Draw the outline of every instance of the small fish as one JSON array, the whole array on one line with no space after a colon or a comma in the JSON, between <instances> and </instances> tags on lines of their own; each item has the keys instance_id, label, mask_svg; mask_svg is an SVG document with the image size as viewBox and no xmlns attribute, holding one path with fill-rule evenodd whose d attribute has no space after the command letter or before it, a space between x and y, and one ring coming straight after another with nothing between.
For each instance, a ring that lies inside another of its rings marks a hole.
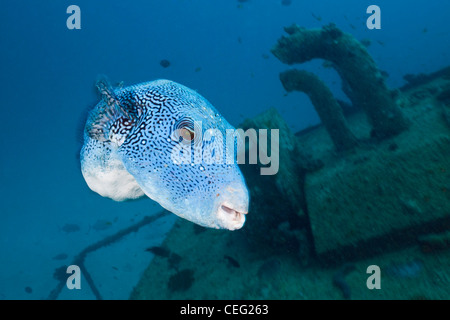
<instances>
[{"instance_id":1,"label":"small fish","mask_svg":"<svg viewBox=\"0 0 450 320\"><path fill-rule=\"evenodd\" d=\"M99 231L105 230L110 228L112 226L112 222L108 221L109 220L104 220L100 219L99 221L98 219L92 227L94 230Z\"/></svg>"},{"instance_id":2,"label":"small fish","mask_svg":"<svg viewBox=\"0 0 450 320\"><path fill-rule=\"evenodd\" d=\"M63 260L67 259L68 255L64 253L61 253L56 255L51 259L56 260Z\"/></svg>"},{"instance_id":3,"label":"small fish","mask_svg":"<svg viewBox=\"0 0 450 320\"><path fill-rule=\"evenodd\" d=\"M224 258L228 261L231 266L236 268L240 268L240 263L239 265L238 261L231 257L227 255L224 255Z\"/></svg>"},{"instance_id":4,"label":"small fish","mask_svg":"<svg viewBox=\"0 0 450 320\"><path fill-rule=\"evenodd\" d=\"M66 224L60 229L63 231L67 233L70 233L79 231L80 229L79 225L75 224Z\"/></svg>"},{"instance_id":5,"label":"small fish","mask_svg":"<svg viewBox=\"0 0 450 320\"><path fill-rule=\"evenodd\" d=\"M31 294L33 290L32 289L32 288L28 286L26 287L25 288L25 292Z\"/></svg>"},{"instance_id":6,"label":"small fish","mask_svg":"<svg viewBox=\"0 0 450 320\"><path fill-rule=\"evenodd\" d=\"M67 272L67 266L63 266L56 268L53 274L53 278L59 281L64 281L64 283L67 279L67 275L66 270Z\"/></svg>"},{"instance_id":7,"label":"small fish","mask_svg":"<svg viewBox=\"0 0 450 320\"><path fill-rule=\"evenodd\" d=\"M371 40L369 39L363 39L360 41L365 47L369 47L371 44Z\"/></svg>"},{"instance_id":8,"label":"small fish","mask_svg":"<svg viewBox=\"0 0 450 320\"><path fill-rule=\"evenodd\" d=\"M162 247L154 246L152 247L150 247L145 250L146 251L150 252L157 256L164 257L169 257L170 255L170 251L167 249Z\"/></svg>"},{"instance_id":9,"label":"small fish","mask_svg":"<svg viewBox=\"0 0 450 320\"><path fill-rule=\"evenodd\" d=\"M318 22L322 21L322 17L318 15L316 15L313 13L311 13L312 17L318 21L320 21Z\"/></svg>"},{"instance_id":10,"label":"small fish","mask_svg":"<svg viewBox=\"0 0 450 320\"><path fill-rule=\"evenodd\" d=\"M164 59L160 61L160 65L164 68L166 68L170 66L171 64L169 60L165 59Z\"/></svg>"},{"instance_id":11,"label":"small fish","mask_svg":"<svg viewBox=\"0 0 450 320\"><path fill-rule=\"evenodd\" d=\"M290 6L292 4L292 0L282 0L281 3L283 6Z\"/></svg>"},{"instance_id":12,"label":"small fish","mask_svg":"<svg viewBox=\"0 0 450 320\"><path fill-rule=\"evenodd\" d=\"M383 70L380 70L381 75L385 78L388 78L389 77L389 73Z\"/></svg>"},{"instance_id":13,"label":"small fish","mask_svg":"<svg viewBox=\"0 0 450 320\"><path fill-rule=\"evenodd\" d=\"M196 69L195 67L195 72L199 72L203 69L201 67L197 67Z\"/></svg>"},{"instance_id":14,"label":"small fish","mask_svg":"<svg viewBox=\"0 0 450 320\"><path fill-rule=\"evenodd\" d=\"M263 60L264 59L269 59L270 57L268 54L264 53L262 55Z\"/></svg>"}]
</instances>

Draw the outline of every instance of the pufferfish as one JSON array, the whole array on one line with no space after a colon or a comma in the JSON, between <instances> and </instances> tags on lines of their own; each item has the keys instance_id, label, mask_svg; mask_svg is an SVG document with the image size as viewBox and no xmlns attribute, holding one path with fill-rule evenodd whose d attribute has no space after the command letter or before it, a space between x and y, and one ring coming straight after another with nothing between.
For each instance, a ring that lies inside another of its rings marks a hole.
<instances>
[{"instance_id":1,"label":"pufferfish","mask_svg":"<svg viewBox=\"0 0 450 320\"><path fill-rule=\"evenodd\" d=\"M102 96L101 100L89 113L84 129L84 142L80 155L82 175L90 189L104 197L119 201L141 198L145 195L157 202L164 208L178 216L205 227L233 230L240 229L244 224L249 204L249 193L243 176L236 162L227 162L207 161L207 157L226 150L225 139L201 139L211 129L219 130L225 138L227 129L234 129L207 100L195 91L170 80L156 80L126 87L111 87L104 77L97 81L96 85ZM174 148L179 148L181 142L202 151L200 158L185 164L173 160Z\"/></svg>"}]
</instances>

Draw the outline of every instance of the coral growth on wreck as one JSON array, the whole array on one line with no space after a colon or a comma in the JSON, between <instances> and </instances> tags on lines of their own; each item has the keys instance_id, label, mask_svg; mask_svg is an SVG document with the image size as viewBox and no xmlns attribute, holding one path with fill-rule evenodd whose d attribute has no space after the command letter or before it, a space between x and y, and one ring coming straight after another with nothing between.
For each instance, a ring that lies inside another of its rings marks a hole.
<instances>
[{"instance_id":1,"label":"coral growth on wreck","mask_svg":"<svg viewBox=\"0 0 450 320\"><path fill-rule=\"evenodd\" d=\"M328 87L314 74L308 71L292 69L281 73L280 79L284 87L288 92L296 90L305 92L311 100L323 124L326 128L337 150L343 150L352 148L357 144L357 140L353 133L349 129L341 107Z\"/></svg>"},{"instance_id":2,"label":"coral growth on wreck","mask_svg":"<svg viewBox=\"0 0 450 320\"><path fill-rule=\"evenodd\" d=\"M408 128L408 122L396 104L391 92L386 86L383 75L367 51L365 46L348 33L344 33L332 23L320 29L307 29L294 25L284 28L288 35L280 38L272 50L273 54L282 62L291 65L297 63L303 63L317 58L329 61L342 79L346 93L354 105L363 109L367 115L373 128L373 136L379 138L387 138L398 134ZM285 77L284 84L289 81ZM298 91L297 87L289 87ZM289 74L298 77L295 73ZM318 91L323 87L319 86Z\"/></svg>"}]
</instances>

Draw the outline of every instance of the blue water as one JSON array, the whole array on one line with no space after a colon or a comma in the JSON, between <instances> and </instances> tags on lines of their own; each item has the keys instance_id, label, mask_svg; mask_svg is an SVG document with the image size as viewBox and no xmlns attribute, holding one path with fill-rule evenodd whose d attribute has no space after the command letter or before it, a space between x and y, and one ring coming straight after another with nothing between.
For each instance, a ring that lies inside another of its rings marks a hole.
<instances>
[{"instance_id":1,"label":"blue water","mask_svg":"<svg viewBox=\"0 0 450 320\"><path fill-rule=\"evenodd\" d=\"M381 69L389 72L387 83L391 88L404 84L403 75L410 73L432 72L449 64L450 44L447 21L450 3L436 0L394 1L307 1L293 0L291 6L283 6L280 0L250 0L241 4L236 0L199 0L81 1L40 0L36 1L10 1L3 3L0 13L0 84L2 124L0 128L0 299L45 299L57 283L53 276L54 269L65 263L86 246L159 210L159 205L147 199L134 202L116 203L91 192L81 176L77 155L81 145L80 122L86 109L93 106L98 98L94 90L94 82L98 74L106 74L114 82L124 81L126 85L161 78L174 80L198 91L210 101L230 123L236 126L245 118L254 116L272 106L277 108L294 132L317 123L319 119L307 97L299 92L286 96L278 77L279 73L288 69L269 52L283 32L283 27L295 23L309 28L320 27L331 22L360 39L369 38L373 44L367 49ZM129 237L127 248L135 255L119 269L124 271L117 277L124 285L104 292L105 297L125 299L133 286L151 256L143 249L160 242L175 218L171 217L154 227ZM123 254L119 244L91 259L90 265L99 275ZM330 85L338 97L343 97L337 75L322 66L322 61L314 61L302 67L316 73ZM375 3L382 9L382 30L366 29L366 7ZM68 30L66 26L66 8L74 3L81 8L81 30ZM97 231L91 227L99 220L111 221L111 227ZM69 234L61 229L68 223L77 224L81 230ZM64 261L51 259L59 253L66 253L69 257ZM103 289L111 285L111 279L96 279L103 283ZM164 69L160 64L161 59L170 60L170 66ZM89 292L85 296L67 295L71 298L92 297Z\"/></svg>"}]
</instances>

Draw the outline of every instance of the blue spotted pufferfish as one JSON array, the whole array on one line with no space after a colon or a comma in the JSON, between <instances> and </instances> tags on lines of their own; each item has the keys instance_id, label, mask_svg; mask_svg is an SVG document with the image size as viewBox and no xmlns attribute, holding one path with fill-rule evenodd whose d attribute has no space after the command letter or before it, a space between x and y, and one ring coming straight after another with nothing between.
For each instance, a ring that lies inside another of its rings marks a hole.
<instances>
[{"instance_id":1,"label":"blue spotted pufferfish","mask_svg":"<svg viewBox=\"0 0 450 320\"><path fill-rule=\"evenodd\" d=\"M157 202L164 208L183 218L202 226L233 230L240 229L244 224L249 202L249 193L242 174L236 162L232 163L215 163L202 160L187 164L177 164L171 157L172 149L181 142L200 145L204 154L218 152L225 150L225 141L218 148L217 141L196 138L212 128L219 130L225 138L227 129L234 129L205 98L196 92L180 84L167 80L158 80L125 87L112 88L104 78L96 83L103 99L90 111L84 129L84 141L80 156L82 174L90 189L105 197L118 201L140 198L145 195ZM201 129L194 126L201 121Z\"/></svg>"}]
</instances>

